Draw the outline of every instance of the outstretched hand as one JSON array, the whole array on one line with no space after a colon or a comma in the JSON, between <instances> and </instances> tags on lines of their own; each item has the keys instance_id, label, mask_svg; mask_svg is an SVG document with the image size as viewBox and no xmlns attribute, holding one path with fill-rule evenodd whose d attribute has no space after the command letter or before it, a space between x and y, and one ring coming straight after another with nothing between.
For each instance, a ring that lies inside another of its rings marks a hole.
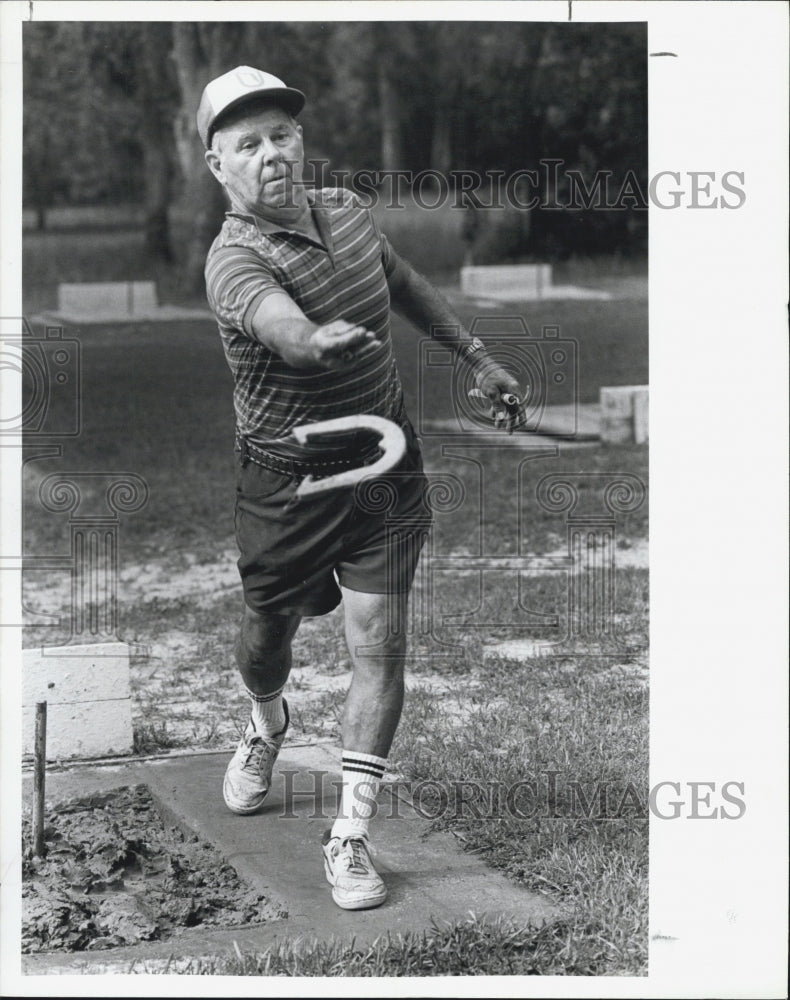
<instances>
[{"instance_id":1,"label":"outstretched hand","mask_svg":"<svg viewBox=\"0 0 790 1000\"><path fill-rule=\"evenodd\" d=\"M353 367L366 357L382 348L383 344L378 340L373 332L361 326L340 319L318 327L310 334L310 347L316 363L324 369L340 370Z\"/></svg>"},{"instance_id":2,"label":"outstretched hand","mask_svg":"<svg viewBox=\"0 0 790 1000\"><path fill-rule=\"evenodd\" d=\"M471 392L479 398L488 400L491 405L490 415L496 428L503 427L509 434L526 423L526 418L523 394L515 378L498 365L491 365L477 376L478 388Z\"/></svg>"}]
</instances>

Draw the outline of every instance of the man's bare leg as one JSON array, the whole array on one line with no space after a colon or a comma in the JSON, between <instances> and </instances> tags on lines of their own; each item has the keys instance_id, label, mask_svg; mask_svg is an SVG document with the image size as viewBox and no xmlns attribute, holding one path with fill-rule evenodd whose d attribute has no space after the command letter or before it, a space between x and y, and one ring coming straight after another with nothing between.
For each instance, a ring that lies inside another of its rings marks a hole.
<instances>
[{"instance_id":1,"label":"man's bare leg","mask_svg":"<svg viewBox=\"0 0 790 1000\"><path fill-rule=\"evenodd\" d=\"M333 888L333 900L344 909L362 909L380 905L387 897L386 887L371 862L367 826L375 810L375 799L401 713L404 690L405 631L408 595L380 595L344 590L346 637L353 664L352 682L345 703L343 723L343 781L339 814L324 840L325 875Z\"/></svg>"},{"instance_id":2,"label":"man's bare leg","mask_svg":"<svg viewBox=\"0 0 790 1000\"><path fill-rule=\"evenodd\" d=\"M289 675L292 663L291 642L302 619L298 616L274 614L258 614L245 606L244 613L236 646L236 661L247 690L258 696L266 696L283 687Z\"/></svg>"},{"instance_id":3,"label":"man's bare leg","mask_svg":"<svg viewBox=\"0 0 790 1000\"><path fill-rule=\"evenodd\" d=\"M226 804L231 811L241 814L254 813L262 804L270 788L272 770L288 727L288 711L282 692L291 668L291 642L300 622L299 616L254 613L246 606L236 647L237 663L251 702L251 717L235 753L228 766L223 786L223 793Z\"/></svg>"},{"instance_id":4,"label":"man's bare leg","mask_svg":"<svg viewBox=\"0 0 790 1000\"><path fill-rule=\"evenodd\" d=\"M406 648L406 622L408 594L381 595L364 593L343 589L345 613L346 638L353 665L353 676L345 704L342 730L343 746L365 754L386 758L400 719L404 692L404 667Z\"/></svg>"}]
</instances>

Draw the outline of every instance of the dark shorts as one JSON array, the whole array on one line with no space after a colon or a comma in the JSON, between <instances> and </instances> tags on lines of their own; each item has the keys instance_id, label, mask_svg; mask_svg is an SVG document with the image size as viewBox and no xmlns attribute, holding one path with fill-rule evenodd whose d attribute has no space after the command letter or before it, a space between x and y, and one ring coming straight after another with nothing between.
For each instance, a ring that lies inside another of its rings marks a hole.
<instances>
[{"instance_id":1,"label":"dark shorts","mask_svg":"<svg viewBox=\"0 0 790 1000\"><path fill-rule=\"evenodd\" d=\"M400 464L386 475L362 481L356 488L342 488L319 495L295 498L298 480L237 456L235 527L240 556L238 562L246 604L254 611L315 617L332 611L342 600L338 583L347 589L376 594L403 593L409 590L432 517L425 501L426 478L423 472L421 448L410 425L404 427L408 448Z\"/></svg>"}]
</instances>

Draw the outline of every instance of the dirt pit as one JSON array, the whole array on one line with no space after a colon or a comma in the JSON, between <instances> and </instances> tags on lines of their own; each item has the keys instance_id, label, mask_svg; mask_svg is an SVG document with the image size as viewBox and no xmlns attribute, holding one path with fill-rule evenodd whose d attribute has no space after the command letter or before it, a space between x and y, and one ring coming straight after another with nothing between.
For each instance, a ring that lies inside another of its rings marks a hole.
<instances>
[{"instance_id":1,"label":"dirt pit","mask_svg":"<svg viewBox=\"0 0 790 1000\"><path fill-rule=\"evenodd\" d=\"M45 831L45 858L32 855L30 815L23 817L22 952L99 950L172 937L185 927L262 924L288 915L283 910L246 886L222 856L210 845L163 820L147 787L139 784L48 807Z\"/></svg>"}]
</instances>

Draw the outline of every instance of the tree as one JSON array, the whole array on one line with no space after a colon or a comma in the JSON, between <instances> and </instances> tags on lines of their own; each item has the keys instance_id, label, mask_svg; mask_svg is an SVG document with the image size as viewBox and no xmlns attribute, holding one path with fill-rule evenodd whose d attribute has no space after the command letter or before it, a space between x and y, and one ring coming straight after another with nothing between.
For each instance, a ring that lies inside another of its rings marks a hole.
<instances>
[{"instance_id":1,"label":"tree","mask_svg":"<svg viewBox=\"0 0 790 1000\"><path fill-rule=\"evenodd\" d=\"M327 120L334 125L326 134L328 148L342 169L363 169L384 171L421 168L424 155L425 114L430 102L430 74L424 65L421 27L407 22L343 22L333 24L325 47L331 72L330 91L318 97Z\"/></svg>"},{"instance_id":2,"label":"tree","mask_svg":"<svg viewBox=\"0 0 790 1000\"><path fill-rule=\"evenodd\" d=\"M205 83L236 65L244 63L264 68L305 92L308 102L302 114L308 159L318 157L338 170L474 170L481 174L539 168L542 158L562 159L558 185L567 184L567 170L580 170L591 183L596 171L607 170L621 181L630 169L646 188L646 41L644 25L511 22L239 22L229 23L31 22L24 27L24 204L35 207L41 227L51 204L143 203L148 253L166 260L175 249L185 292L200 291L206 251L222 223L223 192L206 167L194 117ZM647 213L636 211L513 211L507 238L513 253L604 249L643 240ZM496 233L491 252L501 252L502 240ZM171 241L169 228L179 226L178 238ZM569 192L557 189L559 201Z\"/></svg>"},{"instance_id":3,"label":"tree","mask_svg":"<svg viewBox=\"0 0 790 1000\"><path fill-rule=\"evenodd\" d=\"M168 261L172 260L169 225L170 190L173 171L174 143L171 125L177 102L177 86L169 57L172 44L172 26L165 22L124 22L120 23L88 22L85 26L85 40L94 81L98 80L113 109L112 120L115 126L121 116L132 116L134 140L141 158L145 217L145 245L152 258Z\"/></svg>"},{"instance_id":4,"label":"tree","mask_svg":"<svg viewBox=\"0 0 790 1000\"><path fill-rule=\"evenodd\" d=\"M174 169L174 140L171 123L175 114L177 89L174 70L170 57L172 46L172 28L170 24L153 22L137 33L137 50L140 71L138 79L137 97L143 110L140 121L140 134L143 151L145 180L145 232L146 246L152 254L166 261L173 260L169 223L169 212L171 200L171 181Z\"/></svg>"},{"instance_id":5,"label":"tree","mask_svg":"<svg viewBox=\"0 0 790 1000\"><path fill-rule=\"evenodd\" d=\"M75 136L78 132L82 91L84 86L84 74L78 58L81 34L79 25L71 23L36 22L24 24L23 71L23 194L25 203L36 209L38 229L45 229L47 211L58 198L66 195L75 159Z\"/></svg>"},{"instance_id":6,"label":"tree","mask_svg":"<svg viewBox=\"0 0 790 1000\"><path fill-rule=\"evenodd\" d=\"M381 145L380 168L385 171L394 171L403 168L403 160L401 110L400 94L395 82L398 73L397 60L397 49L393 42L393 34L399 31L391 25L380 22L372 22L371 27L374 47L376 70L376 82L380 115Z\"/></svg>"},{"instance_id":7,"label":"tree","mask_svg":"<svg viewBox=\"0 0 790 1000\"><path fill-rule=\"evenodd\" d=\"M221 225L224 208L222 190L205 164L202 143L197 132L196 113L206 83L237 65L245 25L241 23L199 23L181 22L173 25L173 52L180 91L180 105L174 118L175 142L181 169L181 208L184 214L185 228L184 249L180 261L184 287L192 293L202 291L206 254Z\"/></svg>"}]
</instances>

